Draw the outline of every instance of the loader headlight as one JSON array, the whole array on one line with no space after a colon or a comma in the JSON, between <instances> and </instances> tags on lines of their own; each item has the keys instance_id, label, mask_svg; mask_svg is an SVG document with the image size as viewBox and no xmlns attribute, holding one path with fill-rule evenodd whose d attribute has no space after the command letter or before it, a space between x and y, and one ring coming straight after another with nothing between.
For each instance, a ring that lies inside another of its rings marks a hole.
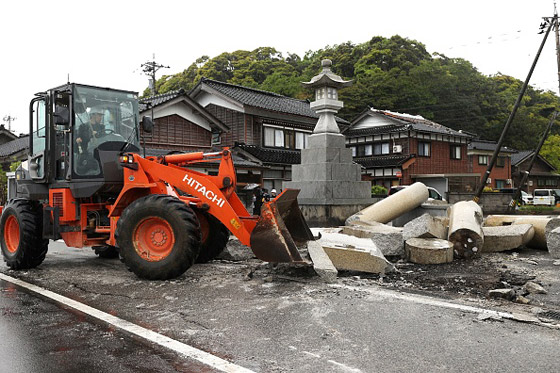
<instances>
[{"instance_id":1,"label":"loader headlight","mask_svg":"<svg viewBox=\"0 0 560 373\"><path fill-rule=\"evenodd\" d=\"M139 164L134 161L134 156L131 154L124 154L119 157L119 163L124 167L135 170L138 170L139 166L137 165Z\"/></svg>"}]
</instances>

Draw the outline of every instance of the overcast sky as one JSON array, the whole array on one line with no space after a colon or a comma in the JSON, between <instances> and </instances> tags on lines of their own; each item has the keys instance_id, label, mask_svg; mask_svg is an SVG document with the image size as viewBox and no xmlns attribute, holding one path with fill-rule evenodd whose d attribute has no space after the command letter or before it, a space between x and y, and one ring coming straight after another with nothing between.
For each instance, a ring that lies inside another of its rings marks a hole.
<instances>
[{"instance_id":1,"label":"overcast sky","mask_svg":"<svg viewBox=\"0 0 560 373\"><path fill-rule=\"evenodd\" d=\"M457 1L445 0L324 1L286 0L277 2L261 1L147 1L143 0L43 1L3 1L1 5L0 36L1 55L0 120L9 115L17 118L11 127L16 133L28 132L28 106L33 94L65 83L69 74L70 81L142 92L147 85L147 77L141 73L140 65L155 56L157 61L171 67L159 71L158 76L180 72L202 55L213 57L225 51L251 50L261 46L271 46L284 53L289 52L302 56L307 51L345 42L362 43L378 35L389 37L396 34L422 42L430 53L439 52L451 57L459 57L469 60L482 73L490 75L502 72L524 81L542 39L537 33L542 17L554 15L553 0L482 0ZM558 92L554 34L551 33L531 81L533 86Z\"/></svg>"}]
</instances>

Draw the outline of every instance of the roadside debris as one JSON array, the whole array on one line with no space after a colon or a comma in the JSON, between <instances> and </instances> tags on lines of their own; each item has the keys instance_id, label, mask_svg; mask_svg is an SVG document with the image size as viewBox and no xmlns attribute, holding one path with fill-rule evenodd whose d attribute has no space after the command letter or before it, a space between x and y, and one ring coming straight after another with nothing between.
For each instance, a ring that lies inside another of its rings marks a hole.
<instances>
[{"instance_id":1,"label":"roadside debris","mask_svg":"<svg viewBox=\"0 0 560 373\"><path fill-rule=\"evenodd\" d=\"M547 292L541 285L537 283L532 281L528 281L524 286L523 288L527 293L534 294L547 294Z\"/></svg>"},{"instance_id":2,"label":"roadside debris","mask_svg":"<svg viewBox=\"0 0 560 373\"><path fill-rule=\"evenodd\" d=\"M352 226L344 226L341 233L360 238L370 238L377 248L386 256L395 256L402 257L404 254L404 249L403 228L389 226L379 223L369 226L360 226L356 225Z\"/></svg>"},{"instance_id":3,"label":"roadside debris","mask_svg":"<svg viewBox=\"0 0 560 373\"><path fill-rule=\"evenodd\" d=\"M484 235L484 244L482 250L483 253L507 251L512 250L525 245L533 239L535 231L531 224L520 224L518 225L513 225L490 227L484 227L482 228Z\"/></svg>"},{"instance_id":4,"label":"roadside debris","mask_svg":"<svg viewBox=\"0 0 560 373\"><path fill-rule=\"evenodd\" d=\"M488 297L493 298L500 298L508 300L513 300L515 296L515 292L514 289L510 288L506 288L504 289L493 289L489 291L488 292Z\"/></svg>"},{"instance_id":5,"label":"roadside debris","mask_svg":"<svg viewBox=\"0 0 560 373\"><path fill-rule=\"evenodd\" d=\"M342 229L329 229L321 231L321 237L318 241L329 257L335 267L339 270L350 270L374 273L385 273L394 269L393 265L388 261L372 240L365 238L360 238L340 233Z\"/></svg>"},{"instance_id":6,"label":"roadside debris","mask_svg":"<svg viewBox=\"0 0 560 373\"><path fill-rule=\"evenodd\" d=\"M453 261L453 244L449 241L437 238L411 238L406 241L405 247L406 257L408 261L419 264L436 264L449 263Z\"/></svg>"},{"instance_id":7,"label":"roadside debris","mask_svg":"<svg viewBox=\"0 0 560 373\"><path fill-rule=\"evenodd\" d=\"M346 220L346 225L375 225L375 223L381 223L385 224L407 212L412 210L428 200L429 196L429 192L427 188L423 183L417 182L406 188L364 209L353 215Z\"/></svg>"}]
</instances>

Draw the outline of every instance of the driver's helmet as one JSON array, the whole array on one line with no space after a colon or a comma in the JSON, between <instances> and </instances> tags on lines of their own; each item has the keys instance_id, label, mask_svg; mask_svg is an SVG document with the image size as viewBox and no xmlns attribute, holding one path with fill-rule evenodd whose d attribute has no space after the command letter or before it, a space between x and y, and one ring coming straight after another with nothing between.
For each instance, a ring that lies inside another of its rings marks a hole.
<instances>
[{"instance_id":1,"label":"driver's helmet","mask_svg":"<svg viewBox=\"0 0 560 373\"><path fill-rule=\"evenodd\" d=\"M102 107L96 106L91 108L89 113L90 115L97 114L104 115L104 109Z\"/></svg>"}]
</instances>

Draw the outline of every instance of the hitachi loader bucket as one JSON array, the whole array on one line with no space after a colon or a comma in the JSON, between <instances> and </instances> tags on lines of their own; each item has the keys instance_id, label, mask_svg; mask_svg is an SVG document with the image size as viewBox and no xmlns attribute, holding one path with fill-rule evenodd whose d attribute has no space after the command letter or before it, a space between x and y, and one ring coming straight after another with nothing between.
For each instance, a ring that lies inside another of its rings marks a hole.
<instances>
[{"instance_id":1,"label":"hitachi loader bucket","mask_svg":"<svg viewBox=\"0 0 560 373\"><path fill-rule=\"evenodd\" d=\"M261 211L261 215L254 229L251 234L250 241L251 247L254 253L259 259L269 262L304 262L298 250L297 246L310 240L314 240L313 235L308 226L297 203L297 196L300 190L290 189L286 189L283 193L274 200L263 204Z\"/></svg>"}]
</instances>

